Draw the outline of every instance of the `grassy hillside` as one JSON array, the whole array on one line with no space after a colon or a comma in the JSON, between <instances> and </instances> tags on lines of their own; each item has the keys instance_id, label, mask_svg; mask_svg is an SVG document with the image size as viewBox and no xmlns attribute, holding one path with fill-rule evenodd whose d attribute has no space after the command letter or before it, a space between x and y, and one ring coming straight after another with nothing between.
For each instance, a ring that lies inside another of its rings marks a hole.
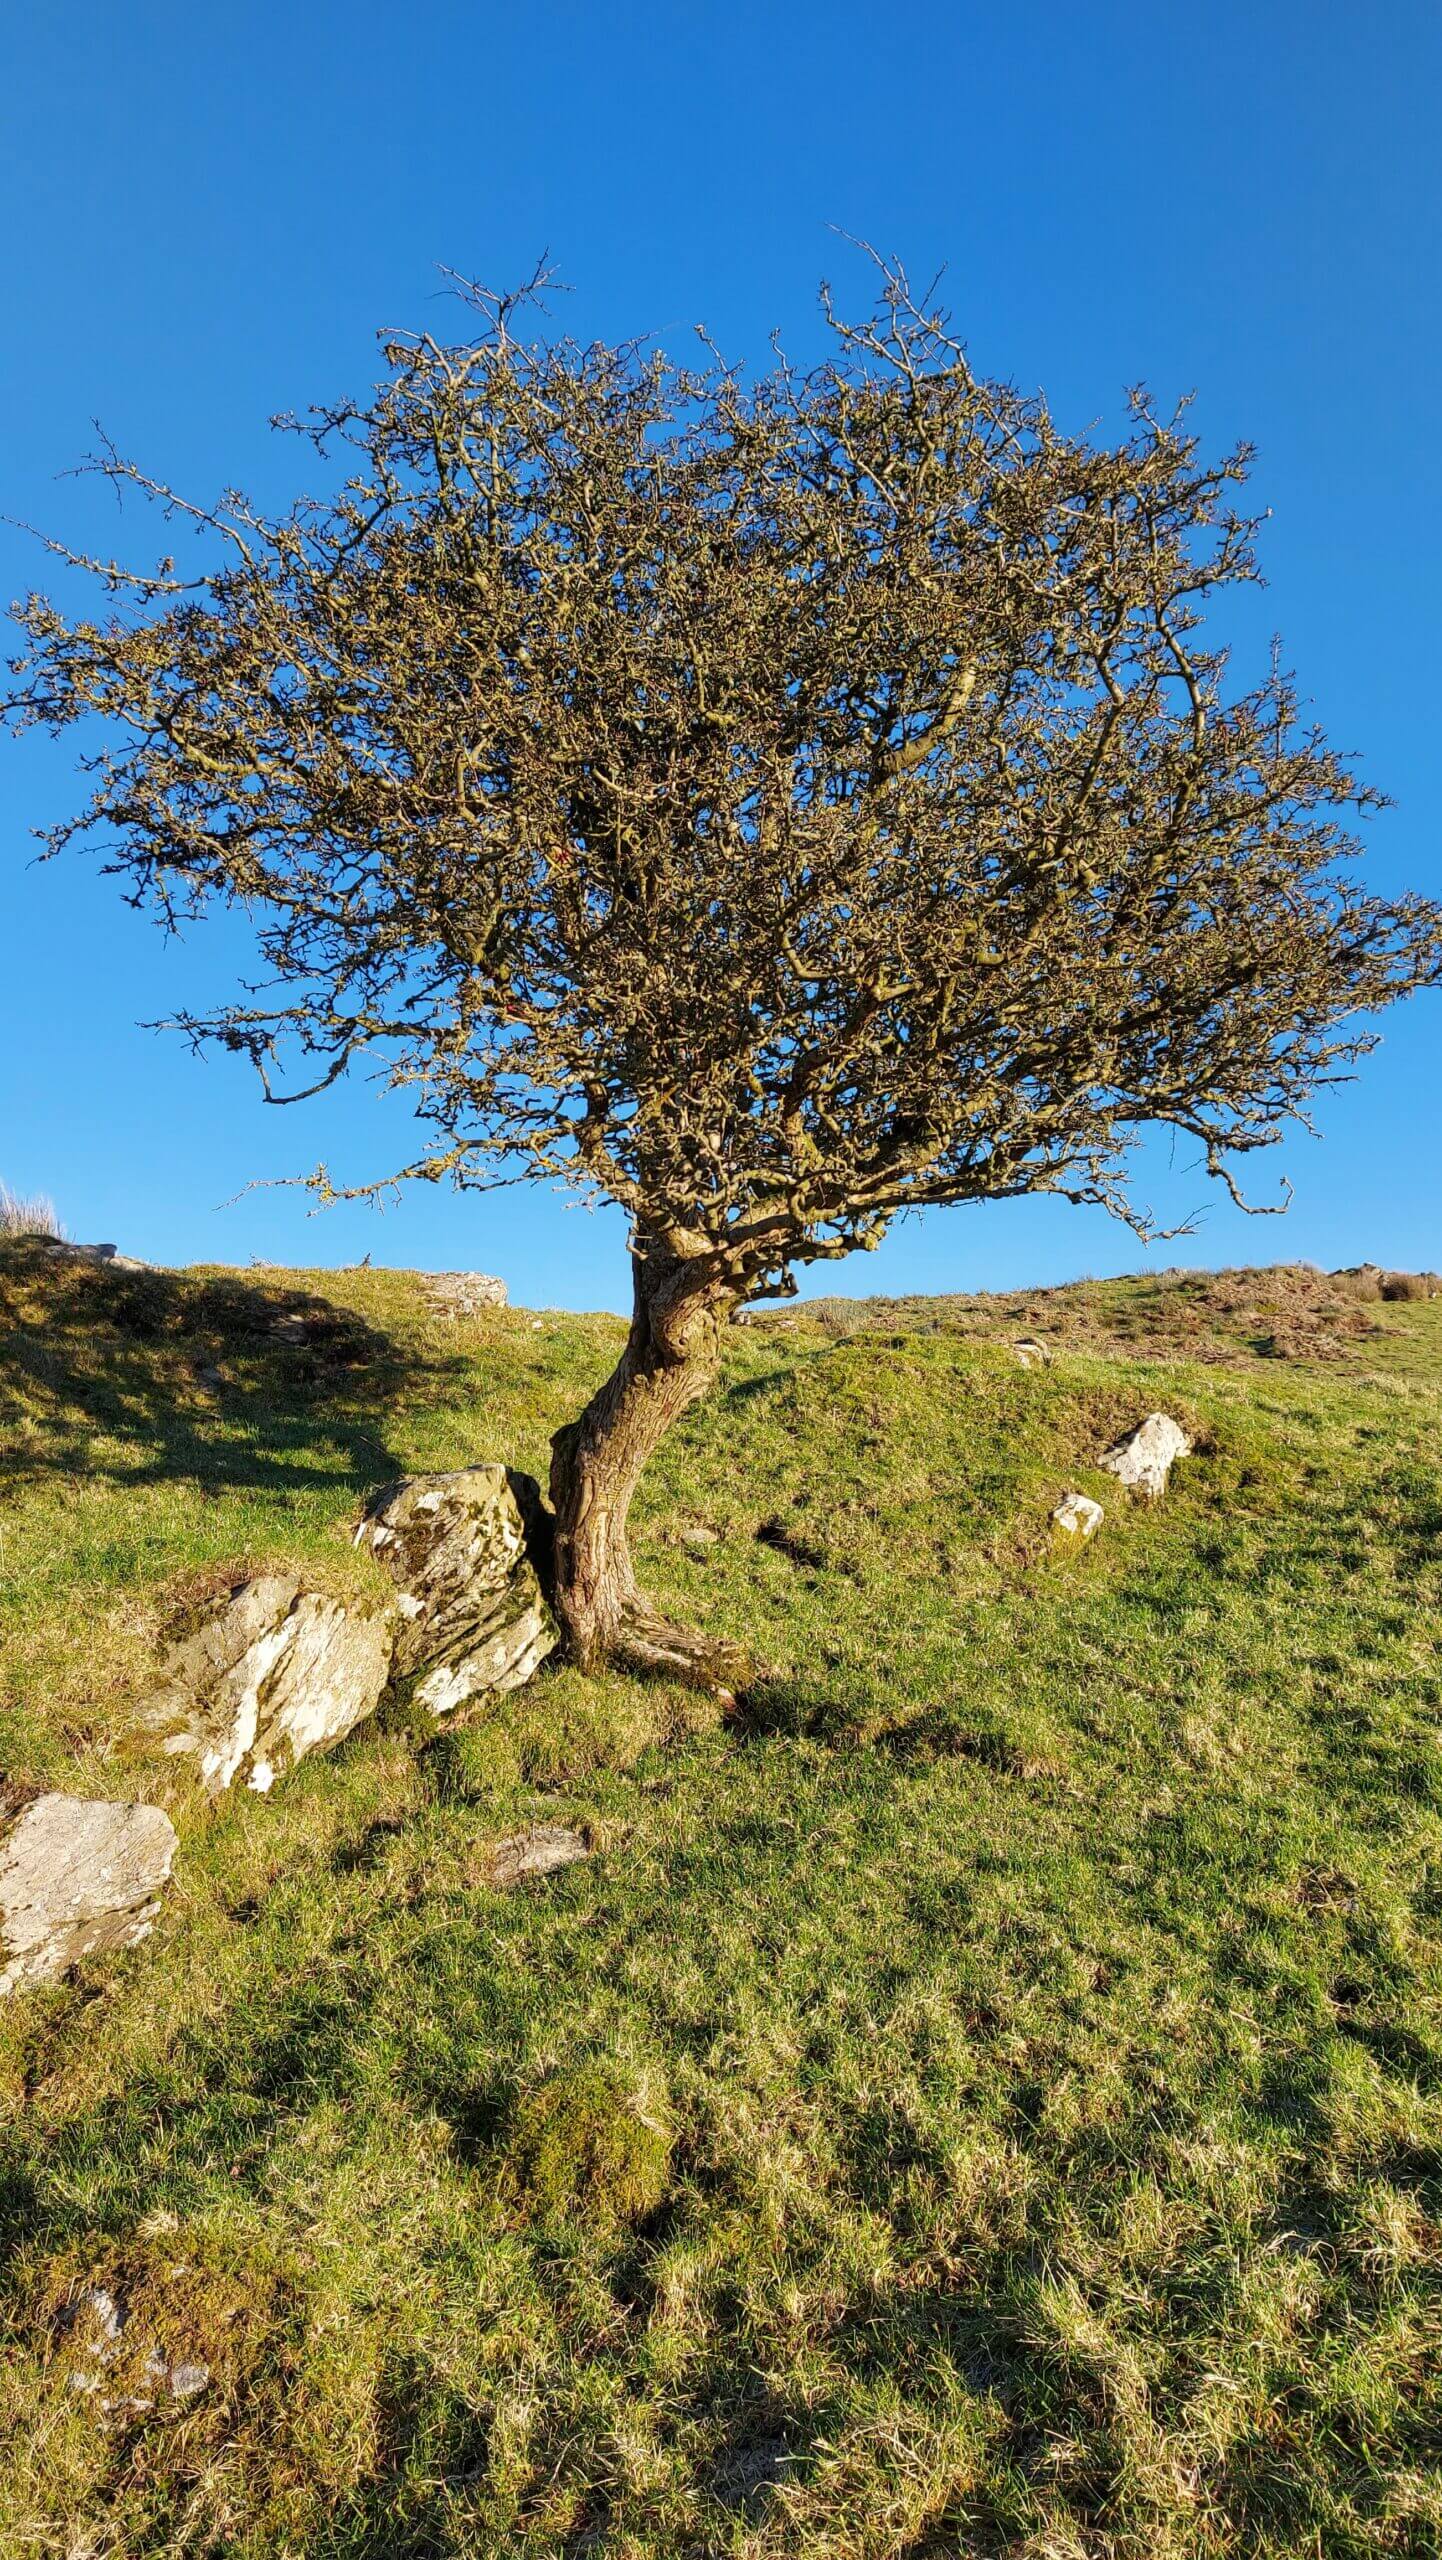
<instances>
[{"instance_id":1,"label":"grassy hillside","mask_svg":"<svg viewBox=\"0 0 1442 2560\"><path fill-rule=\"evenodd\" d=\"M1442 1301L1388 1304L1297 1271L1107 1284L1036 1298L801 1310L734 1329L722 1388L665 1453L642 1505L641 1562L675 1607L755 1646L770 1674L729 1721L678 1689L556 1672L465 1727L419 1734L384 1716L276 1792L207 1809L132 1733L157 1635L222 1565L289 1560L338 1585L367 1571L345 1534L361 1494L392 1474L499 1455L543 1474L546 1442L612 1357L615 1320L507 1312L449 1322L407 1275L59 1273L0 1245L0 1759L15 1779L167 1801L182 1833L176 1890L146 1945L0 2011L0 2551L31 2555L544 2555L1073 2560L1442 2552L1442 2387ZM168 2344L211 2365L212 2387L175 2414L109 2422L80 2391L54 2310L81 2274L124 2290ZM1165 1507L1128 1509L1091 1462L1110 1435L1161 1403L1198 1436ZM487 1884L489 1843L537 1817L583 1828L592 1859L510 1893ZM1102 1538L1078 1557L1050 1552L1049 1509L1072 1486L1107 1502ZM1024 1372L1006 1345L1022 1329L1059 1346L1049 1370ZM321 1309L299 1343L271 1329L296 1301Z\"/></svg>"}]
</instances>

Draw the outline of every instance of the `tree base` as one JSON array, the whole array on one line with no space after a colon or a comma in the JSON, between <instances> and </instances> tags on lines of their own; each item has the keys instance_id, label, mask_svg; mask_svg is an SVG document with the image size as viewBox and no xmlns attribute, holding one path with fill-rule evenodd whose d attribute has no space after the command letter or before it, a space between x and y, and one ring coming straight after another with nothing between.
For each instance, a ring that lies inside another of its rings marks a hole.
<instances>
[{"instance_id":1,"label":"tree base","mask_svg":"<svg viewBox=\"0 0 1442 2560\"><path fill-rule=\"evenodd\" d=\"M669 1677L701 1691L727 1706L735 1706L737 1694L750 1676L751 1662L743 1649L689 1626L668 1619L641 1594L626 1603L615 1626L602 1641L583 1646L572 1644L576 1657L588 1671L603 1664L653 1677Z\"/></svg>"},{"instance_id":2,"label":"tree base","mask_svg":"<svg viewBox=\"0 0 1442 2560\"><path fill-rule=\"evenodd\" d=\"M630 1330L618 1363L578 1418L553 1436L550 1488L554 1519L550 1596L574 1661L586 1673L608 1664L684 1682L730 1706L750 1667L742 1650L668 1619L637 1587L627 1539L627 1514L641 1471L667 1430L711 1383L719 1365L721 1319L736 1295L701 1239L674 1234L638 1241L633 1251L634 1310Z\"/></svg>"}]
</instances>

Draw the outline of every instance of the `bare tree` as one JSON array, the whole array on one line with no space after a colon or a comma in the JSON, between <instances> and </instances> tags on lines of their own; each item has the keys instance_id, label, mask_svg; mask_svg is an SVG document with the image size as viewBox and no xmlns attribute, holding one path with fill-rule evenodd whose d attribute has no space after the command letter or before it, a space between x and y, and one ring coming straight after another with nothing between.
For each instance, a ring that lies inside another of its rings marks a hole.
<instances>
[{"instance_id":1,"label":"bare tree","mask_svg":"<svg viewBox=\"0 0 1442 2560\"><path fill-rule=\"evenodd\" d=\"M103 723L87 805L51 842L96 829L134 893L173 923L220 899L254 918L270 991L184 1027L254 1059L273 1097L288 1052L312 1093L370 1052L411 1100L423 1139L402 1173L474 1186L550 1176L623 1204L633 1225L634 1319L617 1368L554 1443L555 1600L576 1654L718 1678L717 1649L663 1619L636 1586L625 1529L633 1487L664 1431L713 1378L722 1320L804 1264L874 1245L900 1210L1051 1190L1146 1224L1124 1189L1126 1149L1149 1123L1186 1133L1214 1173L1275 1139L1314 1088L1371 1043L1351 1018L1442 975L1442 917L1415 897L1386 905L1349 884L1347 815L1374 799L1299 712L1284 676L1235 692L1202 620L1213 593L1254 578L1253 524L1233 503L1249 456L1206 462L1184 421L1133 397L1128 433L1112 445L1063 434L1042 401L978 378L944 317L886 268L874 313L853 325L824 301L833 347L819 368L747 377L707 351L693 371L644 346L576 346L472 288L471 340L396 339L371 397L281 422L345 465L328 494L271 519L236 496L197 510L111 452L98 467L194 521L218 548L197 580L86 559L112 601L93 622L31 597L10 717L58 731L89 713Z\"/></svg>"}]
</instances>

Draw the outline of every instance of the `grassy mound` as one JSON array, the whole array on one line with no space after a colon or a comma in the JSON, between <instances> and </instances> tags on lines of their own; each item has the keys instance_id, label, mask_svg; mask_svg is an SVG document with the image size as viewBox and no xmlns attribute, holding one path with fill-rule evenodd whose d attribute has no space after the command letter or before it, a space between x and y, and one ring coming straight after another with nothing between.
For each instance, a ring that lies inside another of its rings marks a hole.
<instances>
[{"instance_id":1,"label":"grassy mound","mask_svg":"<svg viewBox=\"0 0 1442 2560\"><path fill-rule=\"evenodd\" d=\"M395 1473L499 1456L543 1474L547 1439L613 1357L616 1321L500 1310L453 1321L406 1274L126 1274L50 1261L21 1242L0 1250L0 1760L13 1780L166 1800L182 1833L176 1889L150 1942L0 2012L0 2549L140 2555L789 2555L815 2560L1177 2560L1442 2551L1436 2448L1442 2413L1442 1301L1294 1272L1170 1276L1018 1298L788 1311L734 1329L721 1388L663 1454L637 1524L645 1575L675 1611L756 1646L772 1669L739 1721L667 1686L552 1672L471 1723L430 1737L378 1719L274 1795L206 1807L134 1730L157 1632L236 1560L293 1564L341 1589L371 1570L346 1541L360 1495ZM140 2330L213 2371L204 2392L127 2415L72 2387L63 2308L83 2278L134 2301ZM1162 1404L1197 1440L1164 1507L1127 1506L1093 1461L1116 1431ZM494 1842L537 1821L575 1823L596 1854L510 1891L491 1883ZM1070 1488L1108 1507L1093 1548L1053 1553L1049 1509ZM1007 1346L1018 1331L1052 1342L1052 1366L1024 1371Z\"/></svg>"}]
</instances>

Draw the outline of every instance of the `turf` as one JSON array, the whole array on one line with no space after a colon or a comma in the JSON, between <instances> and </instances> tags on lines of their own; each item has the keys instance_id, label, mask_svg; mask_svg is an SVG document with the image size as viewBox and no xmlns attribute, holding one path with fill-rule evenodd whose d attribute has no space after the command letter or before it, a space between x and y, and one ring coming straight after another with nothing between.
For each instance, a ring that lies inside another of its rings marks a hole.
<instances>
[{"instance_id":1,"label":"turf","mask_svg":"<svg viewBox=\"0 0 1442 2560\"><path fill-rule=\"evenodd\" d=\"M506 1311L446 1322L407 1275L58 1271L25 1244L0 1246L0 1756L13 1782L164 1799L182 1833L176 1888L147 1944L0 2011L1 2551L97 2560L134 2556L803 2555L810 2560L1124 2560L1442 2552L1442 1753L1442 1305L1292 1271L1110 1283L1035 1298L800 1310L733 1329L721 1387L662 1454L640 1510L642 1564L670 1604L755 1647L767 1672L733 1718L674 1688L558 1671L456 1730L383 1716L276 1792L205 1809L135 1731L163 1628L235 1562L291 1562L338 1588L369 1571L346 1537L361 1494L398 1472L498 1456L543 1473L546 1442L614 1355L616 1320ZM73 2384L78 2346L58 2313L82 2281L106 2285L212 2381L181 2408L108 2414ZM1094 1459L1114 1431L1162 1404L1197 1437L1164 1506L1127 1506ZM507 1892L489 1883L493 1844L537 1820L581 1829L592 1857ZM1094 1547L1054 1554L1048 1512L1072 1488L1108 1506ZM1018 1329L1056 1345L1049 1369L1024 1371L1008 1345ZM272 1328L296 1304L319 1309L297 1345Z\"/></svg>"}]
</instances>

